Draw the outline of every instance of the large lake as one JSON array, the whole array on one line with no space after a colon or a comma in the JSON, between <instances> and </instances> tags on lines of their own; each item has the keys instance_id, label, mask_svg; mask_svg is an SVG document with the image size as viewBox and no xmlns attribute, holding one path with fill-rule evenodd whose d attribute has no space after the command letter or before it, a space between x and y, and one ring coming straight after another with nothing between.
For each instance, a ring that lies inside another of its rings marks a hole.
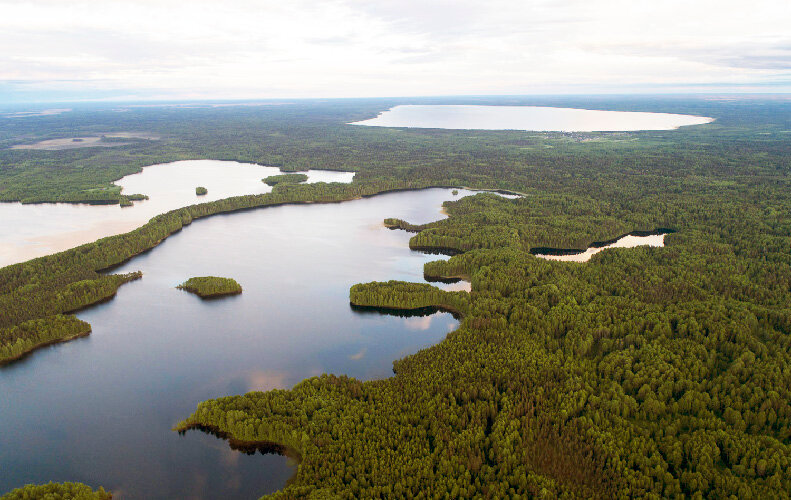
<instances>
[{"instance_id":1,"label":"large lake","mask_svg":"<svg viewBox=\"0 0 791 500\"><path fill-rule=\"evenodd\" d=\"M338 204L270 207L198 220L157 247L132 259L114 272L144 271L143 279L122 286L115 299L77 314L94 327L91 336L41 349L21 361L0 368L0 493L30 482L79 481L112 489L118 499L181 498L254 498L282 487L295 470L289 459L276 455L248 455L230 449L227 442L195 430L182 436L170 430L175 423L190 414L201 400L256 390L287 388L307 377L324 373L345 374L365 380L391 376L392 361L441 341L458 323L447 313L408 318L353 312L348 303L348 290L354 283L393 279L421 282L423 264L438 257L408 250L409 232L386 230L381 221L393 216L419 224L440 218L441 201L458 198L445 188L387 194ZM207 302L173 287L190 277L206 275L235 277L245 289L242 295ZM210 195L218 189L208 185Z\"/></svg>"},{"instance_id":2,"label":"large lake","mask_svg":"<svg viewBox=\"0 0 791 500\"><path fill-rule=\"evenodd\" d=\"M142 172L127 176L115 182L125 194L141 193L149 196L148 200L135 202L130 208L117 205L94 206L83 204L42 204L0 203L0 267L71 248L103 237L127 232L140 226L156 215L184 206L240 195L268 193L271 187L262 182L262 178L282 173L278 168L230 161L190 160L144 167ZM354 172L309 170L307 183L320 182L352 182ZM208 193L204 196L196 196L195 190L197 186L207 187Z\"/></svg>"},{"instance_id":3,"label":"large lake","mask_svg":"<svg viewBox=\"0 0 791 500\"><path fill-rule=\"evenodd\" d=\"M688 115L661 113L608 111L567 108L528 106L439 105L400 105L381 113L376 118L351 123L355 125L390 127L457 129L514 130L580 132L609 131L669 130L684 126L711 123L712 118Z\"/></svg>"}]
</instances>

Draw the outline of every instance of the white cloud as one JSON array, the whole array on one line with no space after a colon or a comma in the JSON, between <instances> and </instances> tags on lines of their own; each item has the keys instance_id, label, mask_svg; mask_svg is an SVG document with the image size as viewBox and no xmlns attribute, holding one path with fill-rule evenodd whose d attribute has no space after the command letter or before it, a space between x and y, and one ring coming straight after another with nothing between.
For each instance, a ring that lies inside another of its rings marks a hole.
<instances>
[{"instance_id":1,"label":"white cloud","mask_svg":"<svg viewBox=\"0 0 791 500\"><path fill-rule=\"evenodd\" d=\"M663 1L491 0L487 2L460 0L409 0L393 1L339 0L320 2L301 0L174 1L56 0L0 1L0 81L16 87L92 89L142 92L149 96L230 98L515 93L529 93L652 85L749 84L766 85L791 80L791 4L787 0L723 1Z\"/></svg>"}]
</instances>

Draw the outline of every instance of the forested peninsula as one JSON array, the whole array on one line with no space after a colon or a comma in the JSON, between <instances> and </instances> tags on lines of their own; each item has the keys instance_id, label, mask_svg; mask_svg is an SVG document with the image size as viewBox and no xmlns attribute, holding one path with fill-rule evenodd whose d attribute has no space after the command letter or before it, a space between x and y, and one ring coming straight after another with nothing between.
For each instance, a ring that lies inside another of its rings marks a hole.
<instances>
[{"instance_id":1,"label":"forested peninsula","mask_svg":"<svg viewBox=\"0 0 791 500\"><path fill-rule=\"evenodd\" d=\"M499 100L508 104L547 104L700 114L717 118L715 123L672 131L586 134L380 129L344 126L349 122L374 116L389 102L352 101L273 110L211 111L217 136L193 152L198 158L216 144L223 157L301 169L313 167L357 170L353 184L277 185L272 193L204 203L162 214L136 231L0 270L0 327L10 328L35 319L54 326L57 318L103 293L86 293L61 301L65 290L119 285L125 279L99 273L154 245L197 218L244 209L289 203L338 202L391 190L453 185L518 191L527 195L514 201L484 193L445 204L450 218L427 224L393 222L392 226L415 231L410 247L452 251L453 258L425 264L426 276L470 276L472 293L457 295L428 286L394 282L358 284L349 291L352 303L393 309L450 306L462 313L460 327L439 344L395 362L391 379L363 382L337 374L307 379L289 390L256 392L204 401L176 429L211 428L237 441L278 443L302 457L295 476L274 498L316 497L597 497L788 498L791 487L791 217L791 103L783 101L681 99L577 101L548 98ZM534 247L581 248L631 232L672 228L663 248L608 249L581 266L538 259L529 252ZM64 185L36 191L8 169L15 152L1 154L3 197L80 197L89 184L64 161ZM113 153L144 158L178 156L179 147L164 139L160 145L126 146ZM241 123L273 134L253 147ZM111 161L105 174L110 181L134 163L113 169ZM42 167L30 158L23 166L35 177ZM210 111L185 111L196 120L203 117Z\"/></svg>"},{"instance_id":2,"label":"forested peninsula","mask_svg":"<svg viewBox=\"0 0 791 500\"><path fill-rule=\"evenodd\" d=\"M437 309L446 311L458 316L464 315L469 309L469 301L467 292L447 292L427 284L391 281L384 283L375 282L355 285L350 289L350 303L354 306L364 308L371 308L379 310L402 311L425 310Z\"/></svg>"},{"instance_id":3,"label":"forested peninsula","mask_svg":"<svg viewBox=\"0 0 791 500\"><path fill-rule=\"evenodd\" d=\"M16 360L36 349L54 343L69 340L90 334L91 329L89 324L76 318L72 313L89 306L112 298L120 285L142 277L140 272L118 275L104 275L84 269L47 268L50 262L54 264L58 260L50 258L42 262L17 268L10 266L0 269L0 280L4 284L0 289L0 309L3 313L0 317L0 364ZM67 267L69 263L61 263Z\"/></svg>"}]
</instances>

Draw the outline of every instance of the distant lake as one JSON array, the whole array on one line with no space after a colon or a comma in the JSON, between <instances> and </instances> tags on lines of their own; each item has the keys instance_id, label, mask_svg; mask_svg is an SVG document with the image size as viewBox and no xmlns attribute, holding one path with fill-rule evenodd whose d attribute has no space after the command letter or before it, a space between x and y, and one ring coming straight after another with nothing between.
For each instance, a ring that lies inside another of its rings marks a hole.
<instances>
[{"instance_id":1,"label":"distant lake","mask_svg":"<svg viewBox=\"0 0 791 500\"><path fill-rule=\"evenodd\" d=\"M66 203L40 204L0 203L0 267L64 250L105 237L130 231L142 225L158 214L186 206L241 195L268 193L273 189L261 180L266 177L282 173L279 168L231 161L189 160L143 167L142 172L126 176L114 183L122 188L122 194L144 194L149 196L149 200L134 202L134 206L71 204ZM355 172L309 170L307 183L320 182L351 183ZM198 186L207 187L208 193L203 196L197 196L194 189Z\"/></svg>"},{"instance_id":2,"label":"distant lake","mask_svg":"<svg viewBox=\"0 0 791 500\"><path fill-rule=\"evenodd\" d=\"M442 202L475 193L467 190L429 189L391 193L342 203L276 206L198 219L151 250L135 257L112 272L143 271L143 278L122 286L114 299L77 313L94 328L91 336L37 350L24 359L0 368L0 493L31 482L78 481L111 489L119 499L255 498L282 488L295 471L292 461L279 455L251 456L232 450L227 442L195 430L181 436L170 429L189 415L202 400L252 391L289 388L305 378L323 373L344 374L364 380L392 377L392 362L440 341L459 324L450 314L441 312L421 317L400 317L353 310L349 304L349 288L355 283L396 279L423 283L423 263L445 257L412 251L409 247L410 232L386 229L382 219L393 216L419 224L442 218ZM174 287L188 278L205 274L237 278L244 290L241 295L206 302Z\"/></svg>"},{"instance_id":3,"label":"distant lake","mask_svg":"<svg viewBox=\"0 0 791 500\"><path fill-rule=\"evenodd\" d=\"M565 108L526 106L441 105L440 105L400 105L381 113L376 118L351 123L355 125L390 127L457 129L552 131L573 132L660 130L671 130L681 126L698 125L712 122L713 118L688 115L661 113L608 111Z\"/></svg>"}]
</instances>

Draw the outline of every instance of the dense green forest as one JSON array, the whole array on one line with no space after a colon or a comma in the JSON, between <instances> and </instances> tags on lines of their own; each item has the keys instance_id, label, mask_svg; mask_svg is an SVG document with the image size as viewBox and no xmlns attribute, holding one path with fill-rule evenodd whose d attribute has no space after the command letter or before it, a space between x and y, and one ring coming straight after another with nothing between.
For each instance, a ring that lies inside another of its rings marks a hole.
<instances>
[{"instance_id":1,"label":"dense green forest","mask_svg":"<svg viewBox=\"0 0 791 500\"><path fill-rule=\"evenodd\" d=\"M271 186L283 183L293 183L291 184L301 183L307 181L308 177L306 174L294 173L296 174L285 174L269 176L261 180L265 183Z\"/></svg>"},{"instance_id":2,"label":"dense green forest","mask_svg":"<svg viewBox=\"0 0 791 500\"><path fill-rule=\"evenodd\" d=\"M206 188L202 186L198 186L195 191L197 196L202 196L207 194L208 192L207 188Z\"/></svg>"},{"instance_id":3,"label":"dense green forest","mask_svg":"<svg viewBox=\"0 0 791 500\"><path fill-rule=\"evenodd\" d=\"M782 99L670 98L500 98L497 104L534 104L701 114L717 118L712 124L671 131L616 133L551 133L386 129L343 125L372 115L396 101L327 101L251 109L171 110L119 112L118 123L96 111L75 111L73 117L40 117L55 138L59 126L136 129L162 134L162 141L96 151L4 151L0 156L0 197L7 199L77 199L109 189L109 181L149 163L199 157L253 161L297 171L312 167L358 171L352 184L277 185L271 194L235 198L183 208L158 217L136 231L0 270L0 327L10 328L66 313L100 293L61 299L72 287L105 287L101 279L120 279L99 273L151 247L196 218L234 210L287 203L335 202L392 190L446 185L520 191L526 195L513 201L485 193L445 204L450 218L423 226L388 218L389 226L414 231L410 247L456 254L425 266L426 277L470 277L471 294L397 282L358 284L350 292L353 304L400 309L449 306L462 313L461 327L437 345L395 362L391 379L363 382L334 374L311 378L286 391L256 392L204 402L177 428L208 427L243 442L278 442L302 457L295 478L276 496L409 497L599 497L788 498L791 487L791 163L791 102ZM529 253L536 247L580 248L630 232L670 228L665 247L606 250L584 264L545 261ZM1 132L0 144L13 145L31 121ZM195 142L184 137L193 126Z\"/></svg>"},{"instance_id":4,"label":"dense green forest","mask_svg":"<svg viewBox=\"0 0 791 500\"><path fill-rule=\"evenodd\" d=\"M242 293L242 288L240 284L233 279L229 278L210 276L204 277L192 277L177 287L178 288L197 295L202 298L208 298Z\"/></svg>"},{"instance_id":5,"label":"dense green forest","mask_svg":"<svg viewBox=\"0 0 791 500\"><path fill-rule=\"evenodd\" d=\"M110 500L113 496L102 488L94 490L84 484L67 482L68 483L51 483L43 485L28 485L14 490L0 497L0 500Z\"/></svg>"}]
</instances>

